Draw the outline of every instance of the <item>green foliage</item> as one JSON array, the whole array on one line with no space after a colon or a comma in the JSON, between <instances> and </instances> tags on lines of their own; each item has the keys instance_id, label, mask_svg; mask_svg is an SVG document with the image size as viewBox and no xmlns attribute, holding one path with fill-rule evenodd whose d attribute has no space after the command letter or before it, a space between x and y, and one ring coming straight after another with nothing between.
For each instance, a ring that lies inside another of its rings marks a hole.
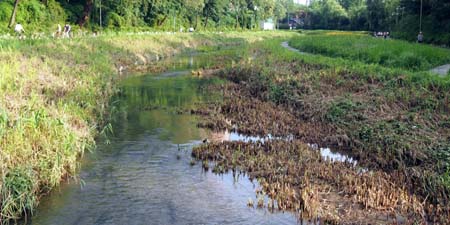
<instances>
[{"instance_id":1,"label":"green foliage","mask_svg":"<svg viewBox=\"0 0 450 225\"><path fill-rule=\"evenodd\" d=\"M8 219L20 219L22 212L26 212L34 209L37 205L37 196L29 193L36 193L38 186L36 182L35 173L31 168L23 167L17 167L12 170L8 172L3 180L3 185L1 188L1 195L2 200L1 209L1 213L2 217L6 217Z\"/></svg>"},{"instance_id":2,"label":"green foliage","mask_svg":"<svg viewBox=\"0 0 450 225\"><path fill-rule=\"evenodd\" d=\"M8 21L9 20L13 10L13 7L10 1L3 1L1 2L0 3L0 21L4 23Z\"/></svg>"},{"instance_id":3,"label":"green foliage","mask_svg":"<svg viewBox=\"0 0 450 225\"><path fill-rule=\"evenodd\" d=\"M304 28L317 29L365 30L376 31L390 31L392 36L406 40L415 41L420 29L419 23L421 2L423 2L422 29L425 35L425 41L427 42L450 46L450 34L447 32L450 28L450 17L448 13L450 6L447 1L437 0L420 1L404 0L355 0L351 1L347 0L311 0L311 4L308 8L296 13L305 23Z\"/></svg>"},{"instance_id":4,"label":"green foliage","mask_svg":"<svg viewBox=\"0 0 450 225\"><path fill-rule=\"evenodd\" d=\"M112 29L121 28L125 25L125 23L124 18L117 14L118 13L113 12L109 12L106 18L107 27Z\"/></svg>"},{"instance_id":5,"label":"green foliage","mask_svg":"<svg viewBox=\"0 0 450 225\"><path fill-rule=\"evenodd\" d=\"M337 123L341 123L346 118L351 118L351 116L352 112L356 110L357 106L356 104L349 99L348 98L344 98L334 102L331 104L327 112L325 118L330 122Z\"/></svg>"},{"instance_id":6,"label":"green foliage","mask_svg":"<svg viewBox=\"0 0 450 225\"><path fill-rule=\"evenodd\" d=\"M314 27L325 29L330 29L335 28L339 29L345 22L348 18L347 11L341 6L337 0L317 0L312 2L311 7L312 16L311 23L316 25Z\"/></svg>"},{"instance_id":7,"label":"green foliage","mask_svg":"<svg viewBox=\"0 0 450 225\"><path fill-rule=\"evenodd\" d=\"M192 27L196 29L224 29L231 28L252 29L259 26L259 21L274 17L281 19L285 17L288 8L292 6L292 0L204 0L199 1L189 0L169 0L163 1L157 0L141 1L137 0L107 1L77 0L73 1L51 0L46 1L31 0L27 1L20 1L17 10L17 21L23 24L27 32L54 32L57 23L64 23L79 24L86 19L87 28L96 29L101 26L113 30L146 30L150 27L163 30L177 30ZM5 31L11 15L14 2L13 0L1 1L0 16L0 31Z\"/></svg>"}]
</instances>

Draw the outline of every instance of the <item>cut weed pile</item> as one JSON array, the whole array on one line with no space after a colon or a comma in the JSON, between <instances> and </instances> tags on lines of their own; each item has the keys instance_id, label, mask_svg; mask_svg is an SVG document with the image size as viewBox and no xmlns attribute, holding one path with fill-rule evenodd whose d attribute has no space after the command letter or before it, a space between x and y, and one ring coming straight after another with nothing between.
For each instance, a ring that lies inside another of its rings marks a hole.
<instances>
[{"instance_id":1,"label":"cut weed pile","mask_svg":"<svg viewBox=\"0 0 450 225\"><path fill-rule=\"evenodd\" d=\"M271 40L252 46L247 57L239 64L217 75L230 81L229 86L218 88L226 94L223 102L204 106L193 111L209 117L200 126L216 129L230 128L249 135L272 135L278 137L294 137L293 141L288 140L263 143L214 143L205 145L193 150L196 158L215 161L213 171L222 172L231 169L241 170L260 180L266 194L278 203L280 208L303 212L302 217L309 218L321 217L326 220L344 223L363 223L377 221L381 212L400 216L398 222L413 223L433 222L443 224L449 223L450 210L449 206L450 136L449 121L450 79L431 75L425 72L419 73L339 58L333 58L317 55L301 55L279 47L282 40ZM368 168L369 172L361 172L350 163L325 163L312 148L298 144L296 140L339 150L358 160L358 166ZM345 204L341 210L332 207L327 209L320 199L332 198L337 195ZM367 219L354 217L345 212L359 209L354 204L364 208L364 213L373 212ZM395 221L396 216L390 216L381 223L389 223ZM322 190L329 190L329 196Z\"/></svg>"},{"instance_id":2,"label":"cut weed pile","mask_svg":"<svg viewBox=\"0 0 450 225\"><path fill-rule=\"evenodd\" d=\"M115 84L121 71L147 70L153 61L191 49L209 50L230 46L245 46L250 43L276 36L290 36L284 33L236 33L222 34L176 34L124 35L64 40L0 40L0 124L0 203L1 207L0 218L2 224L16 220L29 213L36 207L40 196L48 192L66 178L75 176L79 159L87 149L93 149L95 145L94 137L111 127L102 128L109 121L110 96L115 93Z\"/></svg>"}]
</instances>

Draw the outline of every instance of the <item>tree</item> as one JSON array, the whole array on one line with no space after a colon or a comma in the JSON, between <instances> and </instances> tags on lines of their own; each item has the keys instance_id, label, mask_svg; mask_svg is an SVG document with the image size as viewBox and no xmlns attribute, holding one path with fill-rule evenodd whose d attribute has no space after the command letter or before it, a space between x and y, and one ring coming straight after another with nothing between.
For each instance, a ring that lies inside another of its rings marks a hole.
<instances>
[{"instance_id":1,"label":"tree","mask_svg":"<svg viewBox=\"0 0 450 225\"><path fill-rule=\"evenodd\" d=\"M367 7L364 1L365 0L354 0L348 9L348 14L350 21L350 28L354 30L362 30L360 29L366 30L367 28L367 17L368 19L367 12Z\"/></svg>"},{"instance_id":2,"label":"tree","mask_svg":"<svg viewBox=\"0 0 450 225\"><path fill-rule=\"evenodd\" d=\"M84 27L85 25L89 20L89 18L91 14L93 6L93 0L86 0L83 11L82 15L79 20L78 23L80 27Z\"/></svg>"},{"instance_id":3,"label":"tree","mask_svg":"<svg viewBox=\"0 0 450 225\"><path fill-rule=\"evenodd\" d=\"M311 3L312 22L314 27L318 28L327 29L337 29L341 28L341 22L348 19L348 15L345 9L341 6L337 0L316 0Z\"/></svg>"},{"instance_id":4,"label":"tree","mask_svg":"<svg viewBox=\"0 0 450 225\"><path fill-rule=\"evenodd\" d=\"M366 5L367 3L367 12L369 29L374 31L387 29L386 28L386 26L385 22L387 14L385 10L384 0L367 0Z\"/></svg>"},{"instance_id":5,"label":"tree","mask_svg":"<svg viewBox=\"0 0 450 225\"><path fill-rule=\"evenodd\" d=\"M287 9L283 3L283 1L276 1L275 7L274 9L274 13L275 21L277 21L285 17L287 12ZM277 23L278 25L278 22Z\"/></svg>"},{"instance_id":6,"label":"tree","mask_svg":"<svg viewBox=\"0 0 450 225\"><path fill-rule=\"evenodd\" d=\"M198 18L199 16L202 12L205 6L205 1L203 0L184 0L183 4L185 9L186 15L188 18L190 25L190 27L194 27L194 29L197 29L198 22Z\"/></svg>"},{"instance_id":7,"label":"tree","mask_svg":"<svg viewBox=\"0 0 450 225\"><path fill-rule=\"evenodd\" d=\"M205 2L202 14L203 16L203 25L205 28L208 24L209 19L212 18L215 22L219 21L219 19L223 10L223 5L224 1L212 0L205 0Z\"/></svg>"},{"instance_id":8,"label":"tree","mask_svg":"<svg viewBox=\"0 0 450 225\"><path fill-rule=\"evenodd\" d=\"M15 20L18 6L19 2L19 0L15 0L14 7L11 15L10 20L8 27L10 28L15 24Z\"/></svg>"}]
</instances>

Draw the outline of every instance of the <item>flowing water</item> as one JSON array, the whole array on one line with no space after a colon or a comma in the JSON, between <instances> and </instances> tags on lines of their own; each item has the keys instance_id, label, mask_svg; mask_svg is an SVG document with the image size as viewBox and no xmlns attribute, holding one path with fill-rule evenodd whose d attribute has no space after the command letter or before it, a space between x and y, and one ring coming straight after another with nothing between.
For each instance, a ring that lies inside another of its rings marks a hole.
<instances>
[{"instance_id":1,"label":"flowing water","mask_svg":"<svg viewBox=\"0 0 450 225\"><path fill-rule=\"evenodd\" d=\"M205 102L220 99L221 96L212 95L205 90L206 85L217 80L193 78L190 74L191 70L211 63L215 60L199 55L183 57L163 63L168 67L170 71L157 75L151 74L143 76L133 77L123 81L114 109L118 111L116 119L112 123L115 133L108 140L109 144L104 140L99 140L98 147L93 153L87 154L83 160L78 182L71 181L42 199L41 203L34 215L28 223L35 224L189 224L296 224L297 220L293 214L279 212L271 213L264 209L251 208L246 206L249 197L255 201L256 183L252 183L245 177L237 180L230 174L218 175L203 171L200 164L192 166L190 152L193 146L201 143L204 138L212 138L209 131L197 128L196 124L200 118L187 114L179 114L180 110L187 108L196 102ZM242 137L231 134L238 139Z\"/></svg>"}]
</instances>

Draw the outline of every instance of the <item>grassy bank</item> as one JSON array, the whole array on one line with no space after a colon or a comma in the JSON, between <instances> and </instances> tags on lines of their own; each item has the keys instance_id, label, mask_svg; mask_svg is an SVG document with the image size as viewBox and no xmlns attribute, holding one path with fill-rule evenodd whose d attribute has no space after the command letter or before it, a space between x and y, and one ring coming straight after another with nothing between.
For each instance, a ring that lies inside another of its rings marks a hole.
<instances>
[{"instance_id":1,"label":"grassy bank","mask_svg":"<svg viewBox=\"0 0 450 225\"><path fill-rule=\"evenodd\" d=\"M426 72L419 72L398 66L388 66L349 57L330 57L326 55L303 55L280 47L281 40L271 40L253 45L250 50L255 57L219 74L233 83L226 90L230 99L201 113L212 117L205 127L219 128L226 124L221 118L229 118L238 128L239 132L254 135L272 135L280 137L294 136L306 143L313 143L344 152L357 160L359 165L372 171L368 174L359 172L347 164L337 163L328 165L317 159L320 163L311 165L298 163L291 154L305 154L300 150L296 151L288 145L272 147L270 142L267 146L228 143L204 146L194 151L196 158L215 160L215 171L244 168L253 177L269 183L264 188L265 193L273 192L274 200L297 212L302 210L309 215L327 217L326 213L335 210L327 208L327 204L321 206L317 199L327 199L335 193L343 193L366 208L373 209L372 213L383 211L403 216L410 223L439 222L443 224L448 223L450 183L450 143L450 116L450 78L433 75ZM305 37L295 37L290 42L292 46L300 46ZM309 198L315 199L317 208L305 209ZM341 217L344 221L362 223L371 221ZM339 42L347 42L347 35L332 37ZM333 187L330 195L323 187L324 183ZM268 161L269 165L261 164L255 158ZM235 156L233 149L241 150L242 155ZM386 203L386 199L402 199ZM436 48L427 46L415 46L419 48ZM314 191L309 195L302 195L310 192L311 187ZM335 174L330 178L325 174ZM300 199L291 196L301 196ZM270 152L277 151L278 155Z\"/></svg>"},{"instance_id":2,"label":"grassy bank","mask_svg":"<svg viewBox=\"0 0 450 225\"><path fill-rule=\"evenodd\" d=\"M0 185L1 223L20 218L25 213L30 213L37 206L40 196L48 192L64 179L75 175L78 165L78 161L85 151L95 147L95 138L102 130L109 117L108 104L111 95L115 93L115 83L120 78L119 71L124 69L131 71L138 69L145 70L155 60L182 52L188 49L210 50L216 46L242 46L275 36L288 36L288 33L263 33L183 34L120 35L66 40L0 40L0 95L4 97L0 98Z\"/></svg>"},{"instance_id":3,"label":"grassy bank","mask_svg":"<svg viewBox=\"0 0 450 225\"><path fill-rule=\"evenodd\" d=\"M290 42L292 46L301 50L301 51L333 57L341 57L345 59L362 62L368 64L376 64L391 68L398 68L413 71L424 71L445 64L450 63L450 50L429 45L406 42L407 41L389 39L385 40L381 38L375 38L363 33L358 33L333 31L317 31L315 32L307 32L305 36L296 38Z\"/></svg>"}]
</instances>

